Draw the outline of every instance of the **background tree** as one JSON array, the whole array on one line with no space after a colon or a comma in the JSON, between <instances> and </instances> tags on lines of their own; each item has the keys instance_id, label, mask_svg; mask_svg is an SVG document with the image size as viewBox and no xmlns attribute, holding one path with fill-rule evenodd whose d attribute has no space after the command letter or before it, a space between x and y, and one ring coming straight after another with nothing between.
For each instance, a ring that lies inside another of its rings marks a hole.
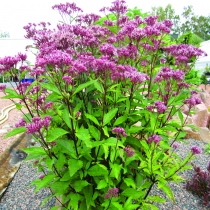
<instances>
[{"instance_id":1,"label":"background tree","mask_svg":"<svg viewBox=\"0 0 210 210\"><path fill-rule=\"evenodd\" d=\"M160 7L162 6L158 7L152 7L151 10L152 10L150 14L153 15L158 16L158 20L161 21L163 21L165 19L169 19L173 22L172 33L173 33L177 34L176 33L180 34L180 16L176 14L174 9L173 9L171 4L169 4L165 7L167 8Z\"/></svg>"},{"instance_id":2,"label":"background tree","mask_svg":"<svg viewBox=\"0 0 210 210\"><path fill-rule=\"evenodd\" d=\"M4 32L0 31L0 38L9 38L10 36L8 32Z\"/></svg>"},{"instance_id":3,"label":"background tree","mask_svg":"<svg viewBox=\"0 0 210 210\"><path fill-rule=\"evenodd\" d=\"M151 10L150 14L153 15L157 15L159 21L163 21L165 19L170 19L173 23L172 33L175 34L180 34L178 35L186 34L191 32L195 35L193 35L193 39L195 39L196 44L200 42L202 40L209 40L210 38L210 16L199 16L194 13L194 9L192 5L190 5L186 7L184 7L181 17L177 15L171 4L167 4L166 8L160 7L152 7Z\"/></svg>"}]
</instances>

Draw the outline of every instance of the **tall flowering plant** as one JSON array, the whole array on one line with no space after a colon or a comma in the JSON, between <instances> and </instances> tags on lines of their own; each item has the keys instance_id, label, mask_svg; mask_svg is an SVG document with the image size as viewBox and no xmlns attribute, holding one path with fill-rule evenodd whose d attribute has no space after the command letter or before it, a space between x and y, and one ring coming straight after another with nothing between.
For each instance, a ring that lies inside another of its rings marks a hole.
<instances>
[{"instance_id":1,"label":"tall flowering plant","mask_svg":"<svg viewBox=\"0 0 210 210\"><path fill-rule=\"evenodd\" d=\"M18 64L20 81L27 73L37 79L31 84L27 82L18 82L13 90L1 86L1 90L5 92L5 98L20 98L20 103L15 102L18 109L27 108L29 113L24 113L24 118L17 122L16 128L6 136L10 136L24 131L33 136L40 146L24 149L28 154L27 160L33 159L35 164L44 174L31 183L36 185L36 191L44 187L50 188L54 196L62 196L60 203L63 209L98 209L157 209L155 202L166 202L158 195L151 195L151 191L154 185L165 192L167 196L175 202L174 196L168 184L169 181L178 181L182 180L177 172L191 168L187 164L195 155L202 151L193 145L187 157L183 160L175 153L178 143L185 135L182 127L187 123L180 110L183 104L187 104L190 110L201 101L194 96L194 91L190 91L190 86L185 81L185 73L191 69L188 61L206 54L198 48L185 44L167 46L163 40L170 32L172 25L171 20L157 21L157 17L136 18L130 19L126 14L127 8L123 0L115 0L111 7L106 7L101 10L106 13L110 12L117 17L113 20L105 19L102 25L96 24L100 17L96 15L80 15L81 9L74 4L67 3L52 6L59 11L66 22L57 25L57 29L52 30L48 28L48 24L43 22L37 25L33 24L24 27L26 31L26 38L33 39L38 52L33 68L23 64L27 57L20 53L14 57L0 58L0 72L10 76L16 75ZM179 122L172 119L176 115L180 118Z\"/></svg>"}]
</instances>

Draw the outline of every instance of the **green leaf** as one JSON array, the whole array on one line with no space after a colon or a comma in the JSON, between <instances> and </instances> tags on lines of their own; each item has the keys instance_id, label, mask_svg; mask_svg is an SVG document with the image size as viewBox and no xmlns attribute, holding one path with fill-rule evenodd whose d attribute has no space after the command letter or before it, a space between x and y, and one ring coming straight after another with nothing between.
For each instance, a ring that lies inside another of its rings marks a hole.
<instances>
[{"instance_id":1,"label":"green leaf","mask_svg":"<svg viewBox=\"0 0 210 210\"><path fill-rule=\"evenodd\" d=\"M182 124L184 123L184 118L182 113L179 109L178 111L178 115Z\"/></svg>"},{"instance_id":2,"label":"green leaf","mask_svg":"<svg viewBox=\"0 0 210 210\"><path fill-rule=\"evenodd\" d=\"M50 209L51 210L57 210L62 207L59 206L55 206Z\"/></svg>"},{"instance_id":3,"label":"green leaf","mask_svg":"<svg viewBox=\"0 0 210 210\"><path fill-rule=\"evenodd\" d=\"M112 205L118 209L119 210L123 210L123 207L122 206L119 202L113 201L112 200L111 205Z\"/></svg>"},{"instance_id":4,"label":"green leaf","mask_svg":"<svg viewBox=\"0 0 210 210\"><path fill-rule=\"evenodd\" d=\"M94 82L95 89L96 88L99 92L104 93L104 89L102 85L101 86L101 82L100 84L97 80Z\"/></svg>"},{"instance_id":5,"label":"green leaf","mask_svg":"<svg viewBox=\"0 0 210 210\"><path fill-rule=\"evenodd\" d=\"M127 120L127 116L123 115L125 116L119 116L121 117L117 118L114 124L114 126L118 125L126 121Z\"/></svg>"},{"instance_id":6,"label":"green leaf","mask_svg":"<svg viewBox=\"0 0 210 210\"><path fill-rule=\"evenodd\" d=\"M98 184L96 189L102 189L107 187L107 182L103 179L101 180L100 180Z\"/></svg>"},{"instance_id":7,"label":"green leaf","mask_svg":"<svg viewBox=\"0 0 210 210\"><path fill-rule=\"evenodd\" d=\"M54 92L58 94L58 95L62 95L61 94L59 90L56 85L48 83L40 83L41 87L45 88L46 89Z\"/></svg>"},{"instance_id":8,"label":"green leaf","mask_svg":"<svg viewBox=\"0 0 210 210\"><path fill-rule=\"evenodd\" d=\"M155 125L156 121L156 117L152 114L154 113L150 113L150 125L152 130L154 130Z\"/></svg>"},{"instance_id":9,"label":"green leaf","mask_svg":"<svg viewBox=\"0 0 210 210\"><path fill-rule=\"evenodd\" d=\"M87 129L81 128L76 132L76 136L85 143L86 146L91 148L92 147L91 140L90 142L91 137L89 133L89 130Z\"/></svg>"},{"instance_id":10,"label":"green leaf","mask_svg":"<svg viewBox=\"0 0 210 210\"><path fill-rule=\"evenodd\" d=\"M147 200L155 202L164 203L167 201L159 196L149 196L148 195Z\"/></svg>"},{"instance_id":11,"label":"green leaf","mask_svg":"<svg viewBox=\"0 0 210 210\"><path fill-rule=\"evenodd\" d=\"M63 112L63 119L67 126L71 129L72 127L71 128L70 117L69 112L67 107L66 107Z\"/></svg>"},{"instance_id":12,"label":"green leaf","mask_svg":"<svg viewBox=\"0 0 210 210\"><path fill-rule=\"evenodd\" d=\"M79 170L83 167L83 162L81 160L71 159L68 161L68 166L69 172L71 177Z\"/></svg>"},{"instance_id":13,"label":"green leaf","mask_svg":"<svg viewBox=\"0 0 210 210\"><path fill-rule=\"evenodd\" d=\"M100 125L98 121L94 116L87 113L85 113L86 118L88 118L89 119L97 125L99 126Z\"/></svg>"},{"instance_id":14,"label":"green leaf","mask_svg":"<svg viewBox=\"0 0 210 210\"><path fill-rule=\"evenodd\" d=\"M71 180L70 173L69 175L69 170L66 170L66 171L60 180L61 181L65 181L63 182Z\"/></svg>"},{"instance_id":15,"label":"green leaf","mask_svg":"<svg viewBox=\"0 0 210 210\"><path fill-rule=\"evenodd\" d=\"M115 108L109 111L109 112L104 115L103 124L104 125L108 124L115 116L118 110L118 108Z\"/></svg>"},{"instance_id":16,"label":"green leaf","mask_svg":"<svg viewBox=\"0 0 210 210\"><path fill-rule=\"evenodd\" d=\"M143 129L143 127L139 126L131 126L131 128L127 131L132 134L132 133L136 133L135 134L139 132L139 131Z\"/></svg>"},{"instance_id":17,"label":"green leaf","mask_svg":"<svg viewBox=\"0 0 210 210\"><path fill-rule=\"evenodd\" d=\"M26 132L27 129L24 127L17 127L19 128L14 128L13 130L6 134L4 138L6 138L16 135L20 133Z\"/></svg>"},{"instance_id":18,"label":"green leaf","mask_svg":"<svg viewBox=\"0 0 210 210\"><path fill-rule=\"evenodd\" d=\"M76 192L80 192L82 189L88 185L90 184L86 181L84 180L78 180L74 182L73 185L74 188Z\"/></svg>"},{"instance_id":19,"label":"green leaf","mask_svg":"<svg viewBox=\"0 0 210 210\"><path fill-rule=\"evenodd\" d=\"M103 165L99 164L97 165L95 165L88 169L87 172L89 175L94 176L103 176L107 174L108 174L107 168Z\"/></svg>"},{"instance_id":20,"label":"green leaf","mask_svg":"<svg viewBox=\"0 0 210 210\"><path fill-rule=\"evenodd\" d=\"M72 207L71 210L73 207L74 210L78 210L79 205L78 204L78 203L80 199L80 195L76 193L72 193L71 191L69 198L70 198L69 207L68 205L69 210L71 206Z\"/></svg>"},{"instance_id":21,"label":"green leaf","mask_svg":"<svg viewBox=\"0 0 210 210\"><path fill-rule=\"evenodd\" d=\"M111 176L114 176L118 181L120 174L120 172L122 168L122 165L116 164L112 164L110 163L111 168L112 168L111 172Z\"/></svg>"},{"instance_id":22,"label":"green leaf","mask_svg":"<svg viewBox=\"0 0 210 210\"><path fill-rule=\"evenodd\" d=\"M63 153L59 153L57 161L55 165L59 172L61 169L62 169L66 161L66 158L64 154Z\"/></svg>"},{"instance_id":23,"label":"green leaf","mask_svg":"<svg viewBox=\"0 0 210 210\"><path fill-rule=\"evenodd\" d=\"M110 146L114 146L118 145L119 146L124 147L124 146L120 140L117 140L117 138L111 137L107 139L104 141L104 143L105 145Z\"/></svg>"},{"instance_id":24,"label":"green leaf","mask_svg":"<svg viewBox=\"0 0 210 210\"><path fill-rule=\"evenodd\" d=\"M73 140L64 140L60 139L57 141L55 142L62 147L62 152L67 154L71 156L71 157L76 159L77 158L74 144Z\"/></svg>"},{"instance_id":25,"label":"green leaf","mask_svg":"<svg viewBox=\"0 0 210 210\"><path fill-rule=\"evenodd\" d=\"M94 79L93 81L89 81L78 86L74 92L73 95L75 95L77 93L81 91L95 82Z\"/></svg>"},{"instance_id":26,"label":"green leaf","mask_svg":"<svg viewBox=\"0 0 210 210\"><path fill-rule=\"evenodd\" d=\"M89 130L92 137L95 138L96 141L99 141L100 139L100 132L97 128L93 126L88 124Z\"/></svg>"},{"instance_id":27,"label":"green leaf","mask_svg":"<svg viewBox=\"0 0 210 210\"><path fill-rule=\"evenodd\" d=\"M16 105L16 109L21 110L22 106L22 105L18 103L14 104Z\"/></svg>"},{"instance_id":28,"label":"green leaf","mask_svg":"<svg viewBox=\"0 0 210 210\"><path fill-rule=\"evenodd\" d=\"M135 189L136 187L136 185L133 179L129 178L124 178L124 180L123 180L128 187L130 187L130 186Z\"/></svg>"},{"instance_id":29,"label":"green leaf","mask_svg":"<svg viewBox=\"0 0 210 210\"><path fill-rule=\"evenodd\" d=\"M93 191L92 186L88 185L88 187L87 185L83 191L85 196L86 202L86 206L87 210L91 208L90 207L91 205L95 207L95 205L93 201ZM85 208L81 209L83 210Z\"/></svg>"},{"instance_id":30,"label":"green leaf","mask_svg":"<svg viewBox=\"0 0 210 210\"><path fill-rule=\"evenodd\" d=\"M175 203L175 201L173 193L170 188L170 187L165 184L167 183L158 182L158 189L162 189L169 198Z\"/></svg>"},{"instance_id":31,"label":"green leaf","mask_svg":"<svg viewBox=\"0 0 210 210\"><path fill-rule=\"evenodd\" d=\"M64 135L68 133L69 132L61 128L56 128L52 130L49 135L46 136L46 140L47 142L51 142Z\"/></svg>"},{"instance_id":32,"label":"green leaf","mask_svg":"<svg viewBox=\"0 0 210 210\"><path fill-rule=\"evenodd\" d=\"M107 126L106 126L102 128L104 132L104 136L105 134L108 138L109 136L108 130Z\"/></svg>"},{"instance_id":33,"label":"green leaf","mask_svg":"<svg viewBox=\"0 0 210 210\"><path fill-rule=\"evenodd\" d=\"M132 197L134 199L141 199L142 195L143 197L145 193L143 192L145 191L138 191L132 188L128 188L122 192L122 196L123 195L127 197Z\"/></svg>"},{"instance_id":34,"label":"green leaf","mask_svg":"<svg viewBox=\"0 0 210 210\"><path fill-rule=\"evenodd\" d=\"M35 159L43 158L43 156L47 156L47 154L43 148L39 147L30 147L32 148L27 148L23 149L21 149L29 155L27 156L26 160Z\"/></svg>"},{"instance_id":35,"label":"green leaf","mask_svg":"<svg viewBox=\"0 0 210 210\"><path fill-rule=\"evenodd\" d=\"M103 144L102 145L104 152L104 158L107 159L109 154L109 147L107 145Z\"/></svg>"},{"instance_id":36,"label":"green leaf","mask_svg":"<svg viewBox=\"0 0 210 210\"><path fill-rule=\"evenodd\" d=\"M36 189L35 192L39 191L40 189L44 187L49 183L55 178L55 175L53 174L48 174L50 175L46 175L42 180L40 179L34 180L31 184L31 185L35 184L36 185Z\"/></svg>"}]
</instances>

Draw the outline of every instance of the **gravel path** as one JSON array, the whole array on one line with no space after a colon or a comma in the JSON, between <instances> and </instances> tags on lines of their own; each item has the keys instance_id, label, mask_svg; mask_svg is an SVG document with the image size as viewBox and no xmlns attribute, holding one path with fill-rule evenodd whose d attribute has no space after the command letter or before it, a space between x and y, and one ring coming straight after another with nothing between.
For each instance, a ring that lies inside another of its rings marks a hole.
<instances>
[{"instance_id":1,"label":"gravel path","mask_svg":"<svg viewBox=\"0 0 210 210\"><path fill-rule=\"evenodd\" d=\"M0 201L0 210L48 210L55 205L55 198L52 199L47 202L44 207L40 207L42 202L46 197L50 195L50 190L46 189L41 190L35 194L34 192L35 186L29 186L29 185L33 180L38 178L40 174L37 173L37 169L36 168L32 168L30 163L26 162L23 162L20 167L14 178L7 189L5 193Z\"/></svg>"},{"instance_id":2,"label":"gravel path","mask_svg":"<svg viewBox=\"0 0 210 210\"><path fill-rule=\"evenodd\" d=\"M37 178L40 174L36 174L36 169L30 167L30 163L24 162L21 166L15 177L2 198L0 202L0 210L42 210L40 209L49 210L55 203L55 199L51 199L44 207L40 207L42 201L46 196L50 194L49 190L43 190L35 194L33 193L34 187L28 187L31 181ZM173 183L170 184L172 190L175 196L176 204L174 204L168 199L166 203L157 205L160 210L201 210L210 209L202 205L201 199L193 195L185 190L186 181L178 185ZM198 141L192 140L186 140L189 144L182 143L177 152L184 158L192 145L200 146L203 150L206 143ZM200 166L202 170L206 170L207 165L210 160L210 155L206 155L203 151L203 154L197 155L197 160L193 162L199 166ZM186 179L190 179L193 174L193 170L189 170L182 173L182 177ZM152 193L157 194L164 197L163 193L153 188Z\"/></svg>"}]
</instances>

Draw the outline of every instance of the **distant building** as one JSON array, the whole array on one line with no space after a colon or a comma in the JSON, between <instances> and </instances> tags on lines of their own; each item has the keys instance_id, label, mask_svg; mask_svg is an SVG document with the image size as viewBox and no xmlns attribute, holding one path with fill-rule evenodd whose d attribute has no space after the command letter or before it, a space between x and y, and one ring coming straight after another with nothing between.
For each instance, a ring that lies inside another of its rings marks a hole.
<instances>
[{"instance_id":1,"label":"distant building","mask_svg":"<svg viewBox=\"0 0 210 210\"><path fill-rule=\"evenodd\" d=\"M207 53L207 56L203 57L200 57L195 64L195 69L200 70L203 72L205 71L205 67L208 66L210 66L210 40L203 42L201 44L200 50L201 49Z\"/></svg>"}]
</instances>

